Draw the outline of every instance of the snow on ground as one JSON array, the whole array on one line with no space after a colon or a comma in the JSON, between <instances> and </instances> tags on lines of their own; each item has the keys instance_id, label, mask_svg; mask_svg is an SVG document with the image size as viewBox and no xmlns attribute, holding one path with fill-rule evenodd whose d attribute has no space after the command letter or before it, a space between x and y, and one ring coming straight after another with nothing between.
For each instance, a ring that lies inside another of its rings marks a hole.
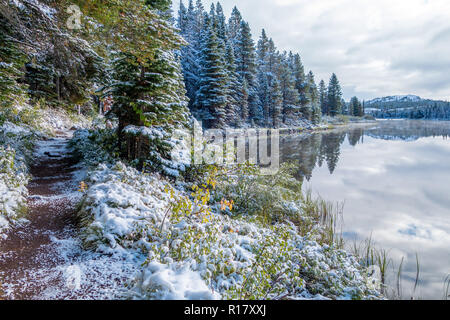
<instances>
[{"instance_id":1,"label":"snow on ground","mask_svg":"<svg viewBox=\"0 0 450 320\"><path fill-rule=\"evenodd\" d=\"M101 164L87 176L86 183L90 186L85 194L80 213L83 243L99 253L110 254L140 251L147 256L147 260L136 276L131 279L127 296L134 299L235 299L250 298L269 299L284 297L295 299L326 299L379 298L379 294L368 287L366 279L356 260L344 251L320 245L298 235L294 226L286 224L277 225L272 228L265 228L254 222L232 218L217 213L205 220L205 216L189 216L167 217L171 201L167 187L169 183L154 175L143 174L119 162L111 166ZM175 198L184 194L184 190L174 191Z\"/></svg>"},{"instance_id":2,"label":"snow on ground","mask_svg":"<svg viewBox=\"0 0 450 320\"><path fill-rule=\"evenodd\" d=\"M124 290L126 281L135 273L146 258L142 253L129 251L116 252L106 255L102 253L96 253L85 249L74 224L66 223L61 229L49 228L41 225L42 217L30 218L33 222L24 228L18 230L20 238L32 240L37 237L48 237L49 241L45 241L31 251L31 258L25 261L28 266L21 263L18 267L8 269L2 273L0 267L1 288L0 292L4 294L3 298L12 299L26 298L31 299L123 299ZM33 194L29 198L31 202L30 213L38 216L45 210L49 210L55 214L54 218L50 217L49 226L59 218L60 211L69 210L74 210L82 197L82 193L77 190L80 183L86 174L86 169L80 164L75 164L67 173L59 173L53 176L50 169L50 176L38 176L36 181L32 181L30 185ZM54 170L59 172L58 161L64 162L70 155L67 143L69 139L61 137L48 140L39 141L36 145L34 165L45 164L50 160L55 162ZM21 253L11 249L0 250L0 262L5 262L9 259L16 260ZM49 187L42 189L41 183ZM63 179L68 175L69 179ZM57 208L67 208L61 210Z\"/></svg>"},{"instance_id":3,"label":"snow on ground","mask_svg":"<svg viewBox=\"0 0 450 320\"><path fill-rule=\"evenodd\" d=\"M29 181L28 166L32 159L42 157L45 152L53 152L58 150L45 150L42 148L38 148L41 152L33 155L34 148L36 144L44 143L42 139L49 135L53 136L58 131L64 131L74 127L78 128L90 126L90 122L85 118L81 116L77 117L70 116L68 112L62 109L51 109L37 110L27 104L22 104L14 107L16 115L11 121L6 121L0 124L0 238L4 238L6 230L13 225L27 223L23 213L26 211L26 199L28 194L27 185ZM21 122L27 118L27 124ZM35 116L29 116L35 113Z\"/></svg>"}]
</instances>

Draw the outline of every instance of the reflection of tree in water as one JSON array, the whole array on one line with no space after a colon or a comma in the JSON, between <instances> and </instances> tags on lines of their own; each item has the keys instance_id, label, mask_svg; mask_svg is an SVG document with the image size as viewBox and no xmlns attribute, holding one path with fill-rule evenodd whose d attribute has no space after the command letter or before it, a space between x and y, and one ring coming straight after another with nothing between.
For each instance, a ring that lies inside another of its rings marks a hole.
<instances>
[{"instance_id":1,"label":"reflection of tree in water","mask_svg":"<svg viewBox=\"0 0 450 320\"><path fill-rule=\"evenodd\" d=\"M333 133L323 134L321 143L320 154L324 156L327 163L328 168L331 174L333 174L337 165L339 159L340 153L340 148L341 144L345 141L346 133L344 132L342 133Z\"/></svg>"},{"instance_id":2,"label":"reflection of tree in water","mask_svg":"<svg viewBox=\"0 0 450 320\"><path fill-rule=\"evenodd\" d=\"M435 122L435 121L387 121L378 123L372 127L358 127L344 130L340 129L334 131L322 133L304 134L293 136L283 136L280 142L282 162L290 161L294 161L298 162L298 170L295 175L299 179L311 179L313 170L316 166L321 167L325 162L331 174L335 172L340 155L340 147L344 143L346 136L351 146L355 146L359 143L364 143L364 135L377 139L392 140L396 140L400 139L405 141L416 140L422 137L442 137L446 140L450 135L450 122L446 121Z\"/></svg>"},{"instance_id":3,"label":"reflection of tree in water","mask_svg":"<svg viewBox=\"0 0 450 320\"><path fill-rule=\"evenodd\" d=\"M361 143L363 143L364 129L362 128L357 128L349 132L348 133L347 137L348 137L349 144L352 146L356 146L357 143L361 141Z\"/></svg>"},{"instance_id":4,"label":"reflection of tree in water","mask_svg":"<svg viewBox=\"0 0 450 320\"><path fill-rule=\"evenodd\" d=\"M282 162L290 161L294 161L298 162L298 170L295 176L300 179L305 178L309 180L311 179L313 170L317 165L321 167L325 161L331 173L333 173L337 165L340 154L340 146L345 140L346 132L334 132L332 133L319 133L290 137L285 137L281 139L281 148ZM363 132L361 130L359 133L354 135L358 142Z\"/></svg>"},{"instance_id":5,"label":"reflection of tree in water","mask_svg":"<svg viewBox=\"0 0 450 320\"><path fill-rule=\"evenodd\" d=\"M398 140L413 141L427 137L442 137L446 140L450 135L450 121L399 121L395 122L389 121L380 121L376 127L367 130L366 134L371 137L378 139L389 140Z\"/></svg>"},{"instance_id":6,"label":"reflection of tree in water","mask_svg":"<svg viewBox=\"0 0 450 320\"><path fill-rule=\"evenodd\" d=\"M304 147L302 144L302 149L299 155L299 174L305 177L308 181L311 179L313 170L317 162L318 158L318 152L315 150L319 150L321 145L321 139L320 135L315 134L305 139Z\"/></svg>"}]
</instances>

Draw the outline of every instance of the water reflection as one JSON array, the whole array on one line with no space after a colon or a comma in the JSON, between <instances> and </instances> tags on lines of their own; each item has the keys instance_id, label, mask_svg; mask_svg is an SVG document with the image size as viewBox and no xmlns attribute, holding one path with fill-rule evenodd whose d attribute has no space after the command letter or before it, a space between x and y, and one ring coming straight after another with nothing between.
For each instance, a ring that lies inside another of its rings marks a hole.
<instances>
[{"instance_id":1,"label":"water reflection","mask_svg":"<svg viewBox=\"0 0 450 320\"><path fill-rule=\"evenodd\" d=\"M398 263L401 257L405 256L404 281L405 294L409 294L407 285L412 286L415 274L415 252L419 254L421 262L421 281L419 295L424 298L442 298L443 282L446 275L450 273L450 160L450 122L414 121L382 121L374 125L356 127L309 135L288 136L281 138L281 147L282 161L299 161L298 178L305 179L304 188L310 188L325 198L334 201L345 201L344 226L344 236L349 239L363 240L371 234L381 247L391 249L390 254Z\"/></svg>"}]
</instances>

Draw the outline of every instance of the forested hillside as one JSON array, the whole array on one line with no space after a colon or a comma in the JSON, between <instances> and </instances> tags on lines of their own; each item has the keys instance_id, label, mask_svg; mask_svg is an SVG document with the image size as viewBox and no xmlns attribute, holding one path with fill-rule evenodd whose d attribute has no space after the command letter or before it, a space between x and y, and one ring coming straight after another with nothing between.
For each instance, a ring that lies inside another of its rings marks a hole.
<instances>
[{"instance_id":1,"label":"forested hillside","mask_svg":"<svg viewBox=\"0 0 450 320\"><path fill-rule=\"evenodd\" d=\"M408 96L392 96L370 100L365 103L366 112L369 113L378 118L396 118L419 119L433 119L450 120L450 102L446 101L433 100L429 99L423 99L417 96L410 95Z\"/></svg>"}]
</instances>

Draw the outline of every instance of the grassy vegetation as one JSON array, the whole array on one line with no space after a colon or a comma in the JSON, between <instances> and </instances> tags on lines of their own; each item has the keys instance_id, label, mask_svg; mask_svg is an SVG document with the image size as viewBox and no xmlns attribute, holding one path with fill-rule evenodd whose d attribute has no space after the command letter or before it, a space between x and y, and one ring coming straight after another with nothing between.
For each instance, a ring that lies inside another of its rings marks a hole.
<instances>
[{"instance_id":1,"label":"grassy vegetation","mask_svg":"<svg viewBox=\"0 0 450 320\"><path fill-rule=\"evenodd\" d=\"M420 282L420 272L421 268L418 254L415 255L416 269L413 290L409 294L405 294L402 284L404 261L404 256L397 266L389 253L389 250L377 247L371 236L359 244L355 240L351 247L351 251L358 259L361 265L367 268L374 266L379 270L380 284L379 284L381 292L388 298L394 300L408 300L421 299L416 295ZM387 280L393 278L393 282Z\"/></svg>"}]
</instances>

